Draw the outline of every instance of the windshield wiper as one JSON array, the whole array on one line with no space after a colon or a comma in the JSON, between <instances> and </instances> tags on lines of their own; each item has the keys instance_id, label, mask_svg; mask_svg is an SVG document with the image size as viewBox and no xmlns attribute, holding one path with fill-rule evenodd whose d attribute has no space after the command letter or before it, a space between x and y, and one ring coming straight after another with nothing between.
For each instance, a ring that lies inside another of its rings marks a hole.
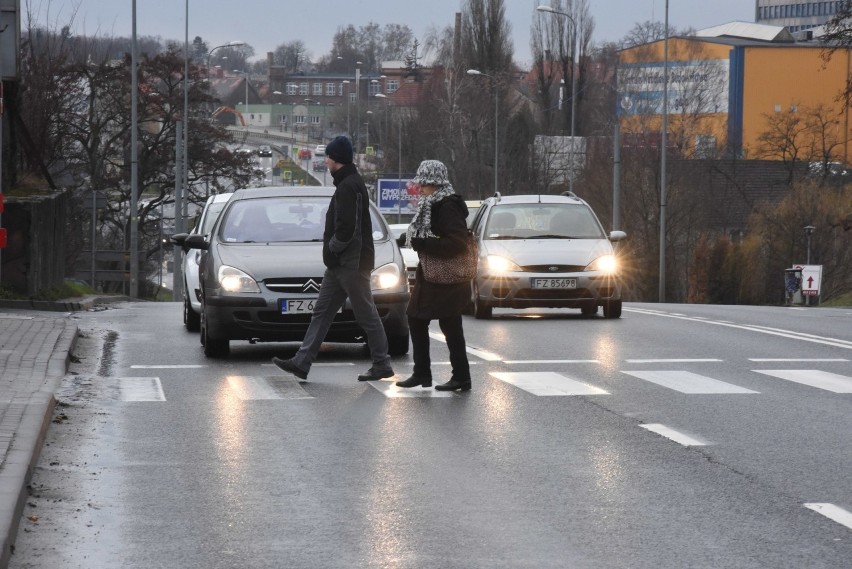
<instances>
[{"instance_id":1,"label":"windshield wiper","mask_svg":"<svg viewBox=\"0 0 852 569\"><path fill-rule=\"evenodd\" d=\"M577 237L563 235L549 234L543 235L537 235L528 237L528 239L576 239Z\"/></svg>"}]
</instances>

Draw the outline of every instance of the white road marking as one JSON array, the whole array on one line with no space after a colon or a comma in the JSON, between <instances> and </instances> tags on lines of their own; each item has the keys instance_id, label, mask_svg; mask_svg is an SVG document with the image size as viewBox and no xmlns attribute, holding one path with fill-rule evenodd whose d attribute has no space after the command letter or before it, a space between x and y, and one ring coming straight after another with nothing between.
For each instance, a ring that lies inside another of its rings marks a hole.
<instances>
[{"instance_id":1,"label":"white road marking","mask_svg":"<svg viewBox=\"0 0 852 569\"><path fill-rule=\"evenodd\" d=\"M315 367L336 367L353 366L356 364L353 362L324 362L326 363L318 362L314 362L312 365L312 369ZM265 363L260 366L273 367L278 367L271 363Z\"/></svg>"},{"instance_id":2,"label":"white road marking","mask_svg":"<svg viewBox=\"0 0 852 569\"><path fill-rule=\"evenodd\" d=\"M269 400L292 399L312 399L312 397L303 390L296 379L275 377L271 379L262 377L244 376L228 376L226 379L230 387L238 398L242 400Z\"/></svg>"},{"instance_id":3,"label":"white road marking","mask_svg":"<svg viewBox=\"0 0 852 569\"><path fill-rule=\"evenodd\" d=\"M488 372L495 378L538 396L565 396L609 394L606 390L575 380L554 372L521 372L517 373L499 372Z\"/></svg>"},{"instance_id":4,"label":"white road marking","mask_svg":"<svg viewBox=\"0 0 852 569\"><path fill-rule=\"evenodd\" d=\"M165 401L166 399L161 382L159 377L121 377L116 378L119 395L119 400L126 402Z\"/></svg>"},{"instance_id":5,"label":"white road marking","mask_svg":"<svg viewBox=\"0 0 852 569\"><path fill-rule=\"evenodd\" d=\"M370 381L369 384L381 393L388 398L429 398L452 397L454 392L448 391L438 391L433 388L424 388L420 387L410 388L402 388L395 385L395 381Z\"/></svg>"},{"instance_id":6,"label":"white road marking","mask_svg":"<svg viewBox=\"0 0 852 569\"><path fill-rule=\"evenodd\" d=\"M828 372L817 370L752 370L758 373L775 377L817 388L836 393L852 393L852 377L845 376Z\"/></svg>"},{"instance_id":7,"label":"white road marking","mask_svg":"<svg viewBox=\"0 0 852 569\"><path fill-rule=\"evenodd\" d=\"M749 361L760 362L847 362L851 360L841 358L749 358Z\"/></svg>"},{"instance_id":8,"label":"white road marking","mask_svg":"<svg viewBox=\"0 0 852 569\"><path fill-rule=\"evenodd\" d=\"M628 363L690 363L713 362L722 362L722 359L710 358L683 358L681 359L630 359L624 360Z\"/></svg>"},{"instance_id":9,"label":"white road marking","mask_svg":"<svg viewBox=\"0 0 852 569\"><path fill-rule=\"evenodd\" d=\"M640 427L647 429L684 446L705 446L705 443L680 432L660 424L641 424Z\"/></svg>"},{"instance_id":10,"label":"white road marking","mask_svg":"<svg viewBox=\"0 0 852 569\"><path fill-rule=\"evenodd\" d=\"M830 503L804 503L804 507L808 508L852 530L852 513L840 507Z\"/></svg>"},{"instance_id":11,"label":"white road marking","mask_svg":"<svg viewBox=\"0 0 852 569\"><path fill-rule=\"evenodd\" d=\"M687 371L622 371L624 373L679 392L689 394L754 394L758 392Z\"/></svg>"},{"instance_id":12,"label":"white road marking","mask_svg":"<svg viewBox=\"0 0 852 569\"><path fill-rule=\"evenodd\" d=\"M779 336L802 341L810 342L848 349L852 349L852 341L845 340L802 333L789 330L752 325L748 325L732 324L726 321L717 321L695 318L676 313L665 313L660 311L635 308L624 308L625 311L692 321L741 329L756 332Z\"/></svg>"},{"instance_id":13,"label":"white road marking","mask_svg":"<svg viewBox=\"0 0 852 569\"><path fill-rule=\"evenodd\" d=\"M472 355L473 355L487 361L502 361L502 357L489 351L467 346L466 351ZM446 343L445 335L439 333L431 332L430 331L429 336L434 339Z\"/></svg>"},{"instance_id":14,"label":"white road marking","mask_svg":"<svg viewBox=\"0 0 852 569\"><path fill-rule=\"evenodd\" d=\"M586 363L592 363L597 364L601 362L595 359L583 360L575 360L566 359L562 360L505 360L501 363L508 364L563 364Z\"/></svg>"},{"instance_id":15,"label":"white road marking","mask_svg":"<svg viewBox=\"0 0 852 569\"><path fill-rule=\"evenodd\" d=\"M133 369L195 369L209 367L205 364L169 365L131 365L130 368Z\"/></svg>"}]
</instances>

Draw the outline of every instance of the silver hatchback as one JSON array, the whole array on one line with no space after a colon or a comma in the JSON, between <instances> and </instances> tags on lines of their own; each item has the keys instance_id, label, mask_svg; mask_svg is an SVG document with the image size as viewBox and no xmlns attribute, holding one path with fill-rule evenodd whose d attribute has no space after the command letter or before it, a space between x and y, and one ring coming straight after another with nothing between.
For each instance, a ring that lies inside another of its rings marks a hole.
<instances>
[{"instance_id":1,"label":"silver hatchback","mask_svg":"<svg viewBox=\"0 0 852 569\"><path fill-rule=\"evenodd\" d=\"M584 315L593 315L602 306L605 318L619 318L622 312L621 285L618 262L611 244L627 237L623 231L614 231L607 235L589 205L574 195L524 195L502 196L498 194L484 201L470 226L479 244L480 259L476 278L472 281L471 302L474 317L490 318L494 307L519 308L548 307L579 308Z\"/></svg>"},{"instance_id":2,"label":"silver hatchback","mask_svg":"<svg viewBox=\"0 0 852 569\"><path fill-rule=\"evenodd\" d=\"M186 246L203 250L200 265L201 299L201 340L207 357L222 357L228 354L230 341L301 341L307 329L325 270L322 258L324 220L334 188L286 188L281 186L240 190L234 193L208 236L190 235L183 240ZM402 256L385 222L376 208L370 205L375 254L375 266L371 276L371 286L374 300L388 337L389 351L393 356L408 353L409 333L405 310L410 296ZM329 342L365 342L366 338L356 321L348 301L335 318L326 338Z\"/></svg>"}]
</instances>

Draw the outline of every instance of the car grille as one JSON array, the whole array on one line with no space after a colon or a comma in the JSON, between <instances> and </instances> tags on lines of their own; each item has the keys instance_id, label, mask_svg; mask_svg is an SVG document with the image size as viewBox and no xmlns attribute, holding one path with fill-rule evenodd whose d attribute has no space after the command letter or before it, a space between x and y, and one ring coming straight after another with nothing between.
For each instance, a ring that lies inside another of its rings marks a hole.
<instances>
[{"instance_id":1,"label":"car grille","mask_svg":"<svg viewBox=\"0 0 852 569\"><path fill-rule=\"evenodd\" d=\"M293 277L291 278L281 278L265 279L264 284L270 291L278 293L318 293L322 281L322 277Z\"/></svg>"},{"instance_id":2,"label":"car grille","mask_svg":"<svg viewBox=\"0 0 852 569\"><path fill-rule=\"evenodd\" d=\"M523 272L546 273L572 273L584 271L585 266L573 265L564 265L550 264L548 265L540 265L522 266L521 269Z\"/></svg>"}]
</instances>

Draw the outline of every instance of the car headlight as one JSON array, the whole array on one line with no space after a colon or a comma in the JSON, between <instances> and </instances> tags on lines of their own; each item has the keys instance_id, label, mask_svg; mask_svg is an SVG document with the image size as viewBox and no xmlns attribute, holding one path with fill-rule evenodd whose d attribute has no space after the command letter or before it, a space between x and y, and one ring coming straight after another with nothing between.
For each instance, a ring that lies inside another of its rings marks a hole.
<instances>
[{"instance_id":1,"label":"car headlight","mask_svg":"<svg viewBox=\"0 0 852 569\"><path fill-rule=\"evenodd\" d=\"M383 290L398 287L401 281L401 273L399 268L395 263L390 263L376 269L371 274L371 290Z\"/></svg>"},{"instance_id":2,"label":"car headlight","mask_svg":"<svg viewBox=\"0 0 852 569\"><path fill-rule=\"evenodd\" d=\"M242 270L230 266L224 265L218 269L217 276L220 285L226 292L249 293L260 293L260 288L254 279Z\"/></svg>"},{"instance_id":3,"label":"car headlight","mask_svg":"<svg viewBox=\"0 0 852 569\"><path fill-rule=\"evenodd\" d=\"M495 255L488 255L486 259L486 266L489 272L495 274L501 274L509 272L517 272L521 271L520 267L512 261L504 257Z\"/></svg>"},{"instance_id":4,"label":"car headlight","mask_svg":"<svg viewBox=\"0 0 852 569\"><path fill-rule=\"evenodd\" d=\"M607 275L614 275L617 271L618 265L616 257L614 255L608 254L597 258L584 269L588 271L597 271Z\"/></svg>"}]
</instances>

